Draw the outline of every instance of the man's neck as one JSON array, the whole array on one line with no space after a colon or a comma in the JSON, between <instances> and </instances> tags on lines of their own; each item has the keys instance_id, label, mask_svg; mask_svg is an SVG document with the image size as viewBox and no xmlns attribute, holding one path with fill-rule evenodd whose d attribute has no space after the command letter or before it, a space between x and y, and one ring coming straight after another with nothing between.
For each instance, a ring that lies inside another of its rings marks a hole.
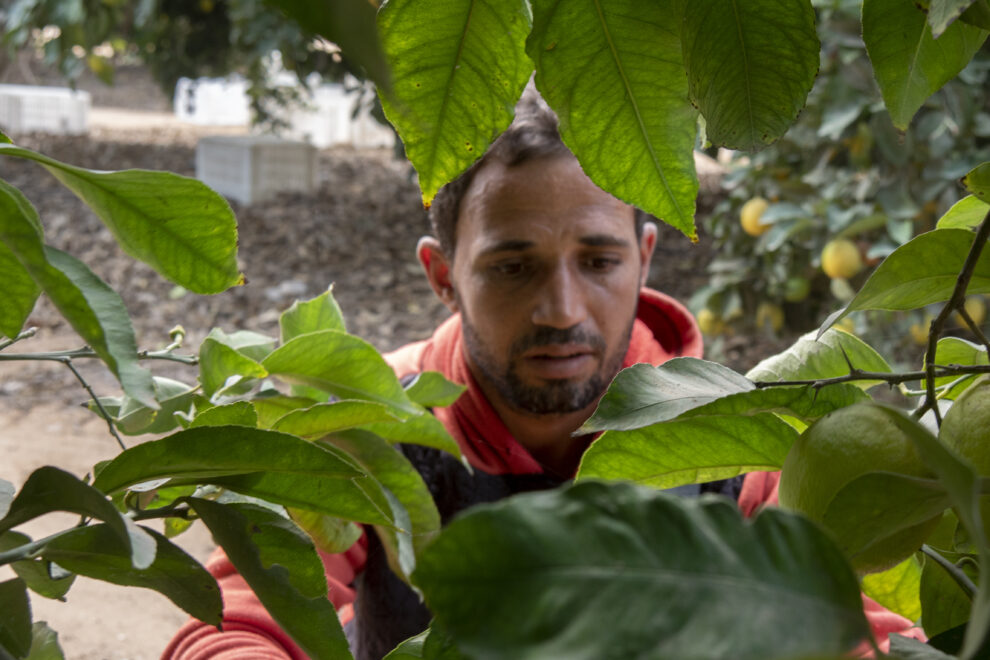
<instances>
[{"instance_id":1,"label":"man's neck","mask_svg":"<svg viewBox=\"0 0 990 660\"><path fill-rule=\"evenodd\" d=\"M573 434L594 412L597 402L579 411L564 414L542 415L520 411L506 403L490 384L476 378L484 394L510 433L549 473L564 478L571 478L575 474L582 455L592 440L592 435L573 436Z\"/></svg>"}]
</instances>

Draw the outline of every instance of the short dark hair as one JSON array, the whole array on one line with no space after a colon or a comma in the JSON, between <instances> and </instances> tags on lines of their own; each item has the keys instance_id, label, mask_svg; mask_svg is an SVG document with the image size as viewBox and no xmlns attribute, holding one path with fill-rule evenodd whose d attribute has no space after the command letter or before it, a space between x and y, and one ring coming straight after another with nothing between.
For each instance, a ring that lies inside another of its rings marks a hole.
<instances>
[{"instance_id":1,"label":"short dark hair","mask_svg":"<svg viewBox=\"0 0 990 660\"><path fill-rule=\"evenodd\" d=\"M483 156L469 167L461 176L445 185L439 190L430 207L428 215L432 229L444 253L449 259L453 259L456 240L456 227L461 203L476 174L485 164L494 161L510 167L539 158L564 156L572 154L560 137L558 129L558 118L542 98L531 83L524 92L515 109L515 117L509 128L498 137ZM641 237L643 225L651 217L636 208L635 213L635 230L637 238Z\"/></svg>"}]
</instances>

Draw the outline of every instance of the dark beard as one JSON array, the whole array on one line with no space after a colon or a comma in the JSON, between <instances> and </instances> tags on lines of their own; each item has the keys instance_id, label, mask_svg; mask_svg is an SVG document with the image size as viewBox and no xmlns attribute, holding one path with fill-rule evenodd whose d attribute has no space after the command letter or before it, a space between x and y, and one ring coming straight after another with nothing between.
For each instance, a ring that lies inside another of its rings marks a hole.
<instances>
[{"instance_id":1,"label":"dark beard","mask_svg":"<svg viewBox=\"0 0 990 660\"><path fill-rule=\"evenodd\" d=\"M613 356L604 355L606 348L604 339L578 328L559 329L547 326L539 326L530 334L515 341L510 348L506 365L501 365L482 343L475 329L462 312L462 328L467 352L474 364L510 405L519 410L538 415L561 414L579 411L597 401L621 367L628 348L635 315L630 321L623 342ZM575 343L588 345L603 357L604 362L601 369L587 380L579 382L563 379L548 380L545 385L528 385L522 382L514 366L516 360L526 351L534 347L565 343Z\"/></svg>"}]
</instances>

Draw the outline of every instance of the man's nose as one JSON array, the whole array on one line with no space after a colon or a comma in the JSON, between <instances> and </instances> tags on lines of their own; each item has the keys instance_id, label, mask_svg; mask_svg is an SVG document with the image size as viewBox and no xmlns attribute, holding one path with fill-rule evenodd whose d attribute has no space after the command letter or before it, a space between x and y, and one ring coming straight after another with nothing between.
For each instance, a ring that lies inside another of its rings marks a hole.
<instances>
[{"instance_id":1,"label":"man's nose","mask_svg":"<svg viewBox=\"0 0 990 660\"><path fill-rule=\"evenodd\" d=\"M585 296L580 277L565 265L561 264L548 273L537 294L532 314L532 322L536 325L548 326L562 329L572 327L587 319L587 310Z\"/></svg>"}]
</instances>

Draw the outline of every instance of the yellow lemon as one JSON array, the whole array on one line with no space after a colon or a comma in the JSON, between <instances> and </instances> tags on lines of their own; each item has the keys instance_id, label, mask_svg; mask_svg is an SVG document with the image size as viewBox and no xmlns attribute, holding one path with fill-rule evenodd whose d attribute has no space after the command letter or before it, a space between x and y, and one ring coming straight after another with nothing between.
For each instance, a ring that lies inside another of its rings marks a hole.
<instances>
[{"instance_id":1,"label":"yellow lemon","mask_svg":"<svg viewBox=\"0 0 990 660\"><path fill-rule=\"evenodd\" d=\"M770 225L761 224L760 220L763 214L769 206L767 200L761 197L754 197L746 202L742 207L740 213L740 223L744 232L751 236L756 237L761 235L770 229Z\"/></svg>"},{"instance_id":2,"label":"yellow lemon","mask_svg":"<svg viewBox=\"0 0 990 660\"><path fill-rule=\"evenodd\" d=\"M779 332L782 328L784 323L784 311L777 305L770 302L763 302L757 307L756 314L756 325L758 329L763 329L769 326L771 330L775 333Z\"/></svg>"},{"instance_id":3,"label":"yellow lemon","mask_svg":"<svg viewBox=\"0 0 990 660\"><path fill-rule=\"evenodd\" d=\"M834 279L838 278L847 279L859 273L863 266L862 259L858 248L855 243L847 239L836 239L829 242L824 246L821 257L822 268L827 276Z\"/></svg>"}]
</instances>

